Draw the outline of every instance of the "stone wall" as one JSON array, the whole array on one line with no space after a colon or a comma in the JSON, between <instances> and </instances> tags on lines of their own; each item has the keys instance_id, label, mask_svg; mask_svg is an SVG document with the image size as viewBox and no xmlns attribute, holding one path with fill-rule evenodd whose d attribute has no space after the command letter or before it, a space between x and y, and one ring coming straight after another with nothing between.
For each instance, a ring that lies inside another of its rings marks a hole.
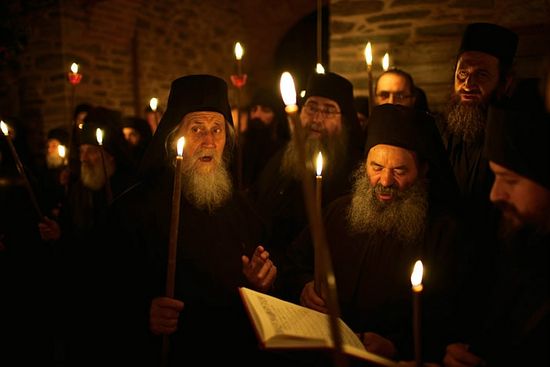
<instances>
[{"instance_id":1,"label":"stone wall","mask_svg":"<svg viewBox=\"0 0 550 367\"><path fill-rule=\"evenodd\" d=\"M367 42L371 42L373 53L373 76L374 80L382 72L381 59L387 51L390 56L390 65L400 68L410 73L415 81L427 94L430 108L435 111L443 109L448 98L452 82L456 52L459 46L462 32L469 22L492 22L508 27L519 34L519 41L516 63L516 70L519 76L527 77L540 76L547 62L550 49L550 4L545 0L425 0L331 0L330 69L352 80L357 95L367 95L368 84L364 50Z\"/></svg>"}]
</instances>

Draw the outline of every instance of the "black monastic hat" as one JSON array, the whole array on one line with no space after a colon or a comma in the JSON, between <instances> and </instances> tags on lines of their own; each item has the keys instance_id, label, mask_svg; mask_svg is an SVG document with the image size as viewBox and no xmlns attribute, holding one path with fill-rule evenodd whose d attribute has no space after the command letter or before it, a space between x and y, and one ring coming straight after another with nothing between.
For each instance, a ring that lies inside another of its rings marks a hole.
<instances>
[{"instance_id":1,"label":"black monastic hat","mask_svg":"<svg viewBox=\"0 0 550 367\"><path fill-rule=\"evenodd\" d=\"M57 127L52 129L48 131L47 136L47 140L53 139L58 140L60 144L67 146L69 138L69 134L66 129L61 127Z\"/></svg>"},{"instance_id":2,"label":"black monastic hat","mask_svg":"<svg viewBox=\"0 0 550 367\"><path fill-rule=\"evenodd\" d=\"M220 112L229 124L233 127L233 122L230 105L228 99L228 90L227 83L222 79L213 75L201 74L196 75L189 75L178 78L172 82L166 109L151 142L146 151L139 169L141 175L146 175L166 164L167 151L166 147L168 136L182 121L185 115L192 112L205 111Z\"/></svg>"},{"instance_id":3,"label":"black monastic hat","mask_svg":"<svg viewBox=\"0 0 550 367\"><path fill-rule=\"evenodd\" d=\"M538 87L539 79L527 79L519 82L509 102L505 105L494 105L490 107L488 117L485 149L488 159L538 183L550 190L550 114L546 111L543 99Z\"/></svg>"},{"instance_id":4,"label":"black monastic hat","mask_svg":"<svg viewBox=\"0 0 550 367\"><path fill-rule=\"evenodd\" d=\"M455 205L458 195L458 187L446 155L439 131L433 118L429 113L412 107L392 104L382 104L374 107L368 119L367 132L367 139L365 147L365 155L369 152L371 148L379 144L385 144L400 147L415 152L420 159L429 163L428 177L431 183L432 195L437 195L439 199Z\"/></svg>"},{"instance_id":5,"label":"black monastic hat","mask_svg":"<svg viewBox=\"0 0 550 367\"><path fill-rule=\"evenodd\" d=\"M517 34L508 29L498 25L490 23L473 23L468 25L463 35L458 54L459 55L467 51L477 51L489 54L497 58L503 65L510 66L515 56L518 43L518 38Z\"/></svg>"}]
</instances>

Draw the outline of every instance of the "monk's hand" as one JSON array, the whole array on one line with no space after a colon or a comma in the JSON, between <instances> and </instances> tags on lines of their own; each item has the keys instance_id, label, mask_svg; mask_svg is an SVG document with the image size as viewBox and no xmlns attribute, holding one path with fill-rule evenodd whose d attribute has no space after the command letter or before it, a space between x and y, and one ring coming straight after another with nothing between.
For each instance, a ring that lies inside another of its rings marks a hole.
<instances>
[{"instance_id":1,"label":"monk's hand","mask_svg":"<svg viewBox=\"0 0 550 367\"><path fill-rule=\"evenodd\" d=\"M179 314L184 309L184 302L168 297L157 297L152 300L150 309L149 326L151 332L155 335L169 335L173 333L177 330Z\"/></svg>"},{"instance_id":2,"label":"monk's hand","mask_svg":"<svg viewBox=\"0 0 550 367\"><path fill-rule=\"evenodd\" d=\"M309 281L311 282L306 283L303 288L300 297L300 305L325 313L329 313L327 308L324 300L321 295L316 292L315 287L314 281Z\"/></svg>"},{"instance_id":3,"label":"monk's hand","mask_svg":"<svg viewBox=\"0 0 550 367\"><path fill-rule=\"evenodd\" d=\"M484 366L485 364L483 360L479 357L469 351L469 347L467 344L459 343L454 343L447 346L445 355L443 361L445 367L465 367Z\"/></svg>"},{"instance_id":4,"label":"monk's hand","mask_svg":"<svg viewBox=\"0 0 550 367\"><path fill-rule=\"evenodd\" d=\"M264 247L260 245L255 250L251 258L250 258L243 254L242 258L243 272L250 284L257 290L263 292L270 290L275 280L277 273L277 268L270 258L269 252Z\"/></svg>"}]
</instances>

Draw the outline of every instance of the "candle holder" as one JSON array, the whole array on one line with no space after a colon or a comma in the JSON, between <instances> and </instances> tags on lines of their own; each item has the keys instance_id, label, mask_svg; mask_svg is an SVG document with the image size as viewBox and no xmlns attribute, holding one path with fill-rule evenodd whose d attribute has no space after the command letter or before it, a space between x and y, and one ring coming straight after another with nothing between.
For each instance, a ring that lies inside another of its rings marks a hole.
<instances>
[{"instance_id":1,"label":"candle holder","mask_svg":"<svg viewBox=\"0 0 550 367\"><path fill-rule=\"evenodd\" d=\"M71 85L75 86L79 84L82 78L82 74L79 73L69 72L67 74L68 78L68 82L69 81Z\"/></svg>"},{"instance_id":2,"label":"candle holder","mask_svg":"<svg viewBox=\"0 0 550 367\"><path fill-rule=\"evenodd\" d=\"M246 84L247 80L247 74L240 74L238 75L231 75L230 78L232 85L239 89L243 88Z\"/></svg>"}]
</instances>

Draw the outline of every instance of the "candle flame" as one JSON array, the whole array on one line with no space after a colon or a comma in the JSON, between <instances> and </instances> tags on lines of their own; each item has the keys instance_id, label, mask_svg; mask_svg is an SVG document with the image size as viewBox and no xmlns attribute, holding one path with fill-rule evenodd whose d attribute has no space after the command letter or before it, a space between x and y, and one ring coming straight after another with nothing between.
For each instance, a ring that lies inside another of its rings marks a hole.
<instances>
[{"instance_id":1,"label":"candle flame","mask_svg":"<svg viewBox=\"0 0 550 367\"><path fill-rule=\"evenodd\" d=\"M0 128L2 132L5 136L8 136L8 132L9 132L7 124L3 121L0 121Z\"/></svg>"},{"instance_id":2,"label":"candle flame","mask_svg":"<svg viewBox=\"0 0 550 367\"><path fill-rule=\"evenodd\" d=\"M185 137L181 136L177 141L177 155L181 157L183 155L183 151L185 144Z\"/></svg>"},{"instance_id":3,"label":"candle flame","mask_svg":"<svg viewBox=\"0 0 550 367\"><path fill-rule=\"evenodd\" d=\"M323 159L322 154L323 153L319 152L317 157L316 164L316 170L317 176L321 176L323 167Z\"/></svg>"},{"instance_id":4,"label":"candle flame","mask_svg":"<svg viewBox=\"0 0 550 367\"><path fill-rule=\"evenodd\" d=\"M386 52L382 60L382 62L383 70L386 71L389 69L389 54L387 53Z\"/></svg>"},{"instance_id":5,"label":"candle flame","mask_svg":"<svg viewBox=\"0 0 550 367\"><path fill-rule=\"evenodd\" d=\"M73 74L74 73L78 73L79 67L79 65L75 63L72 63L72 64L70 68Z\"/></svg>"},{"instance_id":6,"label":"candle flame","mask_svg":"<svg viewBox=\"0 0 550 367\"><path fill-rule=\"evenodd\" d=\"M302 90L300 93L300 97L303 98L304 98L306 94L306 90Z\"/></svg>"},{"instance_id":7,"label":"candle flame","mask_svg":"<svg viewBox=\"0 0 550 367\"><path fill-rule=\"evenodd\" d=\"M414 268L411 277L411 283L413 287L417 287L422 285L423 270L423 266L422 262L419 260L415 262Z\"/></svg>"},{"instance_id":8,"label":"candle flame","mask_svg":"<svg viewBox=\"0 0 550 367\"><path fill-rule=\"evenodd\" d=\"M99 145L101 146L103 142L103 133L102 129L98 128L96 130L96 138Z\"/></svg>"},{"instance_id":9,"label":"candle flame","mask_svg":"<svg viewBox=\"0 0 550 367\"><path fill-rule=\"evenodd\" d=\"M281 77L280 82L280 88L283 100L286 106L296 105L296 92L294 82L292 76L289 72L284 72Z\"/></svg>"},{"instance_id":10,"label":"candle flame","mask_svg":"<svg viewBox=\"0 0 550 367\"><path fill-rule=\"evenodd\" d=\"M152 111L156 111L158 106L158 98L153 97L153 98L150 99L149 104L150 107Z\"/></svg>"},{"instance_id":11,"label":"candle flame","mask_svg":"<svg viewBox=\"0 0 550 367\"><path fill-rule=\"evenodd\" d=\"M66 152L66 147L63 145L58 145L58 147L57 148L59 157L64 158L65 158Z\"/></svg>"},{"instance_id":12,"label":"candle flame","mask_svg":"<svg viewBox=\"0 0 550 367\"><path fill-rule=\"evenodd\" d=\"M371 66L372 64L372 53L371 44L372 43L368 42L365 48L365 52L364 50L365 55L365 59L368 66Z\"/></svg>"},{"instance_id":13,"label":"candle flame","mask_svg":"<svg viewBox=\"0 0 550 367\"><path fill-rule=\"evenodd\" d=\"M234 52L235 52L235 56L237 60L241 60L244 52L244 50L239 42L238 41L235 45Z\"/></svg>"},{"instance_id":14,"label":"candle flame","mask_svg":"<svg viewBox=\"0 0 550 367\"><path fill-rule=\"evenodd\" d=\"M319 74L325 74L325 70L322 64L321 63L317 63L316 66L316 73Z\"/></svg>"}]
</instances>

